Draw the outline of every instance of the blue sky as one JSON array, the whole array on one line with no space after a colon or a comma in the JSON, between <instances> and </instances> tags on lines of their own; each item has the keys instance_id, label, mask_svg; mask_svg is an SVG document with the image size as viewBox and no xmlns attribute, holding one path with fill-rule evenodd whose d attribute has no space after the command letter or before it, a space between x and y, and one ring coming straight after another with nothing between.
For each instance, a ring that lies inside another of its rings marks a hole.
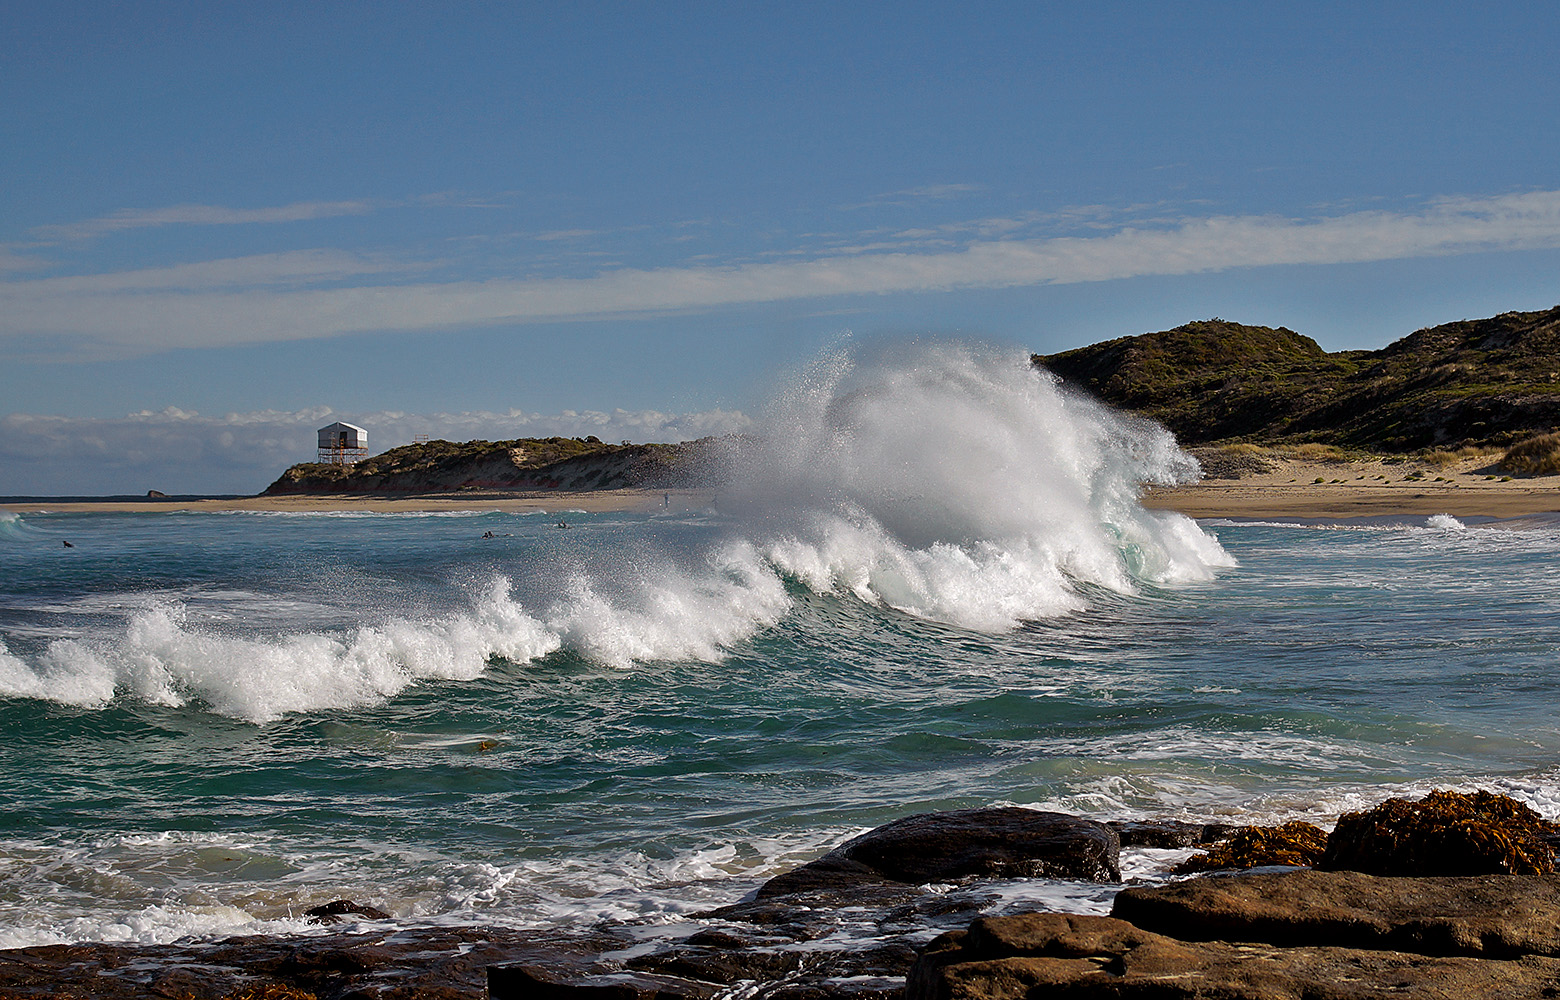
<instances>
[{"instance_id":1,"label":"blue sky","mask_svg":"<svg viewBox=\"0 0 1560 1000\"><path fill-rule=\"evenodd\" d=\"M1559 7L1545 3L1158 4L672 3L2 3L0 63L0 493L258 491L288 462L308 459L314 421L364 422L376 450L424 433L482 438L558 432L642 440L742 428L783 372L845 337L967 336L1049 352L1211 316L1295 328L1332 349L1380 346L1423 325L1560 303Z\"/></svg>"}]
</instances>

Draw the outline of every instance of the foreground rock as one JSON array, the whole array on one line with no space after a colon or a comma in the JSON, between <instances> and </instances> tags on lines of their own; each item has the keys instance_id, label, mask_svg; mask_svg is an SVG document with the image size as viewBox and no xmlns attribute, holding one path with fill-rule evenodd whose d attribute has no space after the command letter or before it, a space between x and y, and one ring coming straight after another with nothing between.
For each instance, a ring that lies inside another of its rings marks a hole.
<instances>
[{"instance_id":1,"label":"foreground rock","mask_svg":"<svg viewBox=\"0 0 1560 1000\"><path fill-rule=\"evenodd\" d=\"M1190 941L1222 939L1284 946L1313 945L1405 951L1426 955L1513 959L1528 955L1560 957L1560 878L1534 876L1436 877L1429 878L1377 877L1355 872L1300 872L1197 879L1166 886L1127 889L1118 895L1111 914L1148 930Z\"/></svg>"},{"instance_id":2,"label":"foreground rock","mask_svg":"<svg viewBox=\"0 0 1560 1000\"><path fill-rule=\"evenodd\" d=\"M1038 878L1119 882L1120 836L1108 826L1068 815L1017 808L992 808L913 815L851 839L815 861L769 880L748 900L701 915L723 924L617 963L605 959L586 968L558 969L532 963L493 968L488 983L493 1000L542 1000L568 997L663 998L724 996L742 982L766 984L758 995L776 1000L816 1000L823 997L862 1000L899 1000L903 979L930 930L962 925L998 900L980 880ZM951 891L929 891L932 884L964 883ZM1162 835L1192 837L1190 831L1160 831Z\"/></svg>"},{"instance_id":3,"label":"foreground rock","mask_svg":"<svg viewBox=\"0 0 1560 1000\"><path fill-rule=\"evenodd\" d=\"M105 944L59 945L0 951L0 996L7 998L55 998L227 1000L316 997L321 1000L475 1000L485 996L486 967L501 962L536 962L562 968L628 942L602 935L546 939L534 933L497 929L388 928L376 931L293 938L245 937L157 946Z\"/></svg>"},{"instance_id":4,"label":"foreground rock","mask_svg":"<svg viewBox=\"0 0 1560 1000\"><path fill-rule=\"evenodd\" d=\"M1119 879L1119 838L1112 828L1075 817L1020 809L988 809L910 816L848 841L818 861L772 880L745 901L695 916L680 933L665 926L607 923L575 930L525 931L496 928L405 928L387 922L384 912L342 899L310 911L314 921L357 920L351 932L292 938L249 937L163 946L83 945L0 951L0 998L165 997L181 1000L446 1000L584 998L702 998L739 995L781 1000L898 1000L917 951L940 932L963 926L1001 901L991 880L1030 878ZM1136 824L1131 835L1191 842L1206 839L1207 831L1191 824Z\"/></svg>"},{"instance_id":5,"label":"foreground rock","mask_svg":"<svg viewBox=\"0 0 1560 1000\"><path fill-rule=\"evenodd\" d=\"M806 892L847 890L892 884L913 886L969 878L1048 878L1120 882L1120 837L1110 826L1069 815L1018 808L990 808L914 815L892 822L844 843L817 860L769 881L758 892L759 899Z\"/></svg>"},{"instance_id":6,"label":"foreground rock","mask_svg":"<svg viewBox=\"0 0 1560 1000\"><path fill-rule=\"evenodd\" d=\"M1380 997L1535 998L1560 996L1560 878L1540 876L1502 875L1473 877L1381 878L1354 872L1298 872L1202 878L1169 886L1129 888L1118 895L1110 917L1042 913L977 919L966 931L945 934L927 947L909 975L908 1000L1016 1000L1030 996L1194 998L1217 997L1221 1000L1346 1000Z\"/></svg>"},{"instance_id":7,"label":"foreground rock","mask_svg":"<svg viewBox=\"0 0 1560 1000\"><path fill-rule=\"evenodd\" d=\"M1389 997L1437 998L1441 1000L1554 997L1560 989L1560 960L1545 957L1506 961L1426 956L1402 952L1330 947L1274 948L1222 942L1187 942L1146 931L1117 918L1062 914L1031 914L976 920L967 931L946 935L931 944L910 972L906 1000L1017 1000L1030 997L1201 998L1224 1000L1360 1000Z\"/></svg>"},{"instance_id":8,"label":"foreground rock","mask_svg":"<svg viewBox=\"0 0 1560 1000\"><path fill-rule=\"evenodd\" d=\"M1297 844L1313 857L1319 830L1295 828L1280 838L1212 825L1169 822L1101 824L1061 814L1019 809L983 809L909 816L846 842L813 863L772 879L743 901L689 918L687 925L612 923L547 931L396 927L382 912L343 899L316 909L315 920L356 920L352 932L279 939L256 937L160 946L82 945L0 951L0 998L167 997L183 1000L455 1000L761 997L771 1000L898 1000L913 963L911 996L975 999L1037 996L1343 1000L1367 997L1560 997L1560 876L1504 873L1474 877L1382 878L1352 871L1225 875L1119 893L1112 917L1047 914L981 917L1013 905L1011 892L1022 879L1081 880L1073 897L1094 907L1109 899L1119 875L1119 843L1181 848L1223 839L1241 861L1272 864ZM1507 798L1437 792L1418 803L1395 800L1368 814L1348 843L1387 844L1356 856L1364 863L1407 844L1485 843L1498 847L1487 855L1510 864L1505 844L1517 843L1526 857L1541 857L1554 828ZM1441 857L1414 847L1413 858Z\"/></svg>"}]
</instances>

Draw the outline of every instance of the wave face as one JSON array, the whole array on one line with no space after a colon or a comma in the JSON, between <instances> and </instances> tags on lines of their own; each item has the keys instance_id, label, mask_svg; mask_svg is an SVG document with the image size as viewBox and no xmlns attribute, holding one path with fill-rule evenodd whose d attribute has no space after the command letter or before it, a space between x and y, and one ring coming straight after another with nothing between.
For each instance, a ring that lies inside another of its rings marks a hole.
<instances>
[{"instance_id":1,"label":"wave face","mask_svg":"<svg viewBox=\"0 0 1560 1000\"><path fill-rule=\"evenodd\" d=\"M1232 561L1214 539L1183 516L1144 510L1137 501L1144 484L1184 482L1199 471L1164 429L1064 391L1022 353L951 342L874 352L837 351L819 359L779 395L759 433L731 456L717 510L691 523L623 520L565 536L544 521L479 557L459 546L428 545L432 525L480 521L427 518L399 561L351 552L352 526L385 523L383 517L317 518L286 539L277 518L267 522L281 549L328 539L340 557L290 580L232 536L238 578L190 587L180 575L217 573L215 567L161 567L180 587L102 597L117 609L20 653L0 643L0 694L102 708L121 696L156 705L194 704L233 718L262 723L290 713L372 706L426 680L474 680L496 659L522 664L560 649L615 668L653 661L713 661L783 618L793 607L792 589L838 595L963 628L993 632L1084 608L1091 588L1131 595L1142 586L1205 580ZM343 573L392 576L391 587L360 580L340 586ZM37 531L12 519L4 527L12 540Z\"/></svg>"},{"instance_id":2,"label":"wave face","mask_svg":"<svg viewBox=\"0 0 1560 1000\"><path fill-rule=\"evenodd\" d=\"M738 460L736 507L771 564L816 590L842 590L917 615L977 629L1000 629L1084 607L1083 591L1092 585L1129 595L1141 585L1205 580L1233 562L1215 540L1182 515L1147 511L1138 503L1144 485L1195 481L1201 471L1164 428L1062 390L1054 376L1034 369L1024 353L951 342L882 349L866 358L845 350L820 358L777 402L760 442Z\"/></svg>"}]
</instances>

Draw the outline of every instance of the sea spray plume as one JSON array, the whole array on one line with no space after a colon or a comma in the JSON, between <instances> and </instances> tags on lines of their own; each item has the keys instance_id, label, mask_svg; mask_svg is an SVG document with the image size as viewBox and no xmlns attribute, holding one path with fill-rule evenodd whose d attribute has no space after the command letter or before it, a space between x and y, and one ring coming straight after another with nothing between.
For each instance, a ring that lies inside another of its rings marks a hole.
<instances>
[{"instance_id":1,"label":"sea spray plume","mask_svg":"<svg viewBox=\"0 0 1560 1000\"><path fill-rule=\"evenodd\" d=\"M1205 579L1231 561L1214 540L1181 515L1146 511L1139 502L1143 486L1195 480L1199 468L1163 428L1061 389L1053 375L1032 368L1025 353L953 341L831 352L818 359L779 397L753 442L739 455L727 508L750 527L774 565L816 589L841 589L912 613L977 628L998 628L1083 607L1080 584L1132 593L1139 583Z\"/></svg>"}]
</instances>

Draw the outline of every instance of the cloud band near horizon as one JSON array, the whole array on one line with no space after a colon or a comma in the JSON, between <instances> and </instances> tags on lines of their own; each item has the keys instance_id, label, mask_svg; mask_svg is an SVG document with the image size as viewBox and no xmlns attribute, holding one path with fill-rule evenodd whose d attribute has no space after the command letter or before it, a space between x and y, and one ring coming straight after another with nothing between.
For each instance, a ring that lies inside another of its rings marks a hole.
<instances>
[{"instance_id":1,"label":"cloud band near horizon","mask_svg":"<svg viewBox=\"0 0 1560 1000\"><path fill-rule=\"evenodd\" d=\"M283 470L296 462L313 461L317 428L339 418L368 428L372 453L412 442L419 435L456 440L593 435L605 441L673 442L750 430L754 421L741 411L719 409L688 413L666 413L652 410L572 411L550 414L522 411L417 414L397 411L341 413L322 406L289 411L268 410L210 416L172 407L114 418L87 418L26 414L0 415L0 465L6 469L5 488L8 495L87 495L105 493L104 481L122 484L106 491L137 495L154 488L169 493L254 493L263 489Z\"/></svg>"},{"instance_id":2,"label":"cloud band near horizon","mask_svg":"<svg viewBox=\"0 0 1560 1000\"><path fill-rule=\"evenodd\" d=\"M426 262L400 268L334 251L309 251L114 273L0 282L0 345L0 355L13 354L19 344L66 340L75 346L57 353L63 359L91 345L120 354L330 337L372 331L422 331L718 309L789 300L1091 282L1280 265L1335 264L1560 247L1560 191L1538 191L1483 198L1436 199L1417 212L1366 211L1301 220L1268 216L1224 216L1190 219L1156 228L1122 228L1105 235L974 241L957 250L818 255L806 260L614 270L583 277L432 281L406 280L431 266Z\"/></svg>"}]
</instances>

